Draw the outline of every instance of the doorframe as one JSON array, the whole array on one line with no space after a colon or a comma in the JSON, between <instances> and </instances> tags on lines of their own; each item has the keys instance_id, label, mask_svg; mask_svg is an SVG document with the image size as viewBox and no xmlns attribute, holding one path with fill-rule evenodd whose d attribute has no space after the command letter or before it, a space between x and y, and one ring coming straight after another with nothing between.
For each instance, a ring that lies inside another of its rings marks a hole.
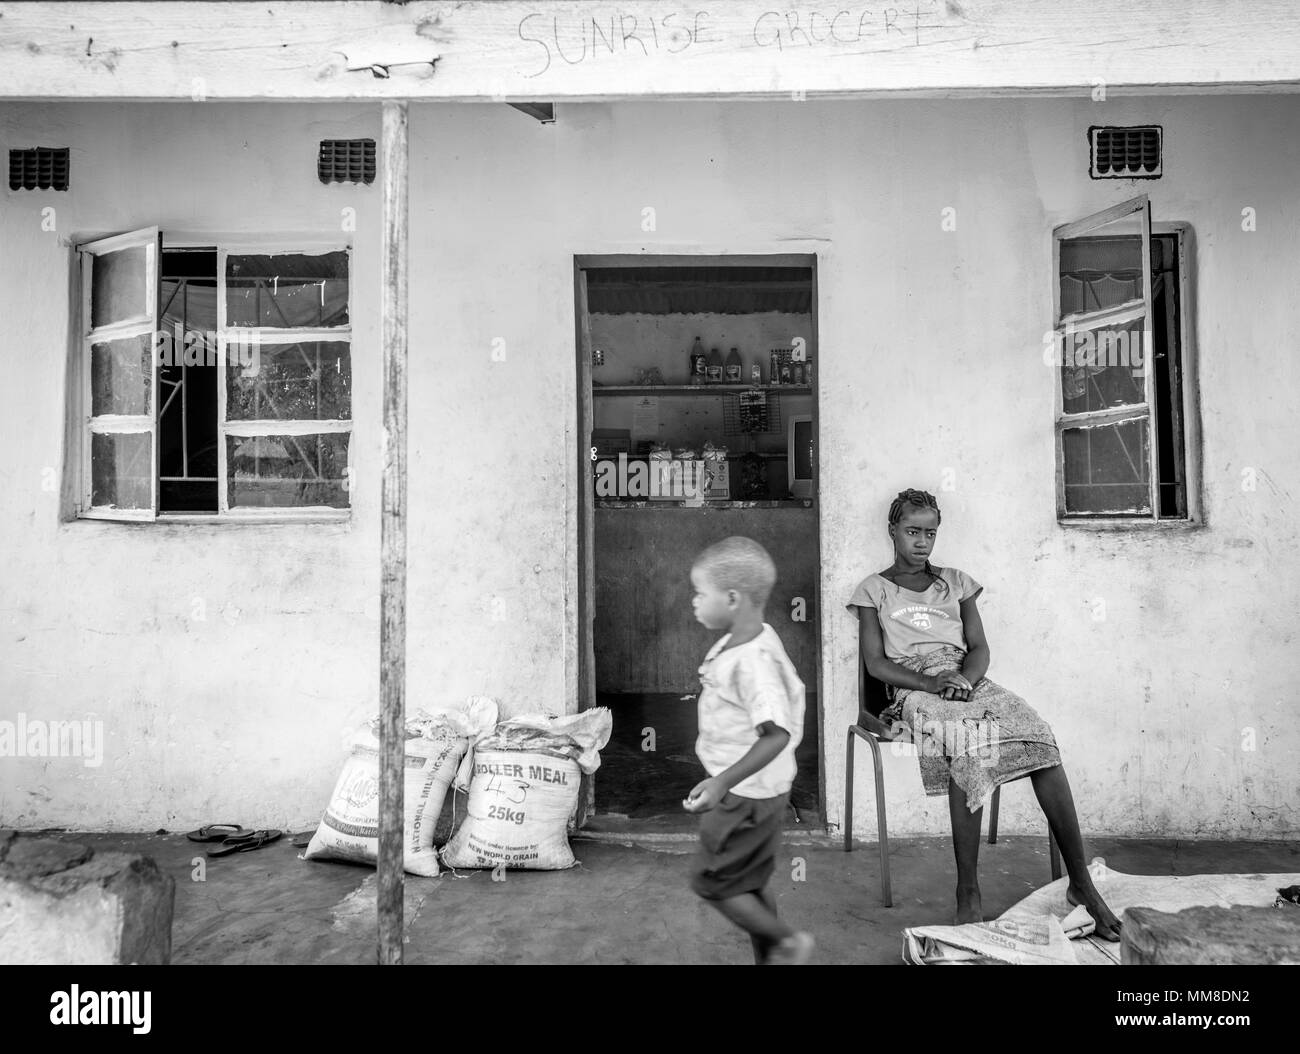
<instances>
[{"instance_id":1,"label":"doorframe","mask_svg":"<svg viewBox=\"0 0 1300 1054\"><path fill-rule=\"evenodd\" d=\"M817 267L823 250L795 253L697 251L684 247L680 251L664 253L577 253L573 255L577 401L577 539L578 589L577 594L578 642L577 704L579 712L596 706L594 647L595 588L594 561L594 503L590 456L594 411L591 389L591 344L585 271L589 269L636 268L671 266L739 266L808 267L812 274L811 336L817 364L811 388L814 438L813 489L816 558L812 601L815 628L814 691L817 704L818 809L823 827L827 821L827 767L825 721L827 701L824 689L823 658L825 639L821 599L821 427L820 390L824 375L819 330L820 304ZM594 781L584 773L576 823L579 828L594 811Z\"/></svg>"}]
</instances>

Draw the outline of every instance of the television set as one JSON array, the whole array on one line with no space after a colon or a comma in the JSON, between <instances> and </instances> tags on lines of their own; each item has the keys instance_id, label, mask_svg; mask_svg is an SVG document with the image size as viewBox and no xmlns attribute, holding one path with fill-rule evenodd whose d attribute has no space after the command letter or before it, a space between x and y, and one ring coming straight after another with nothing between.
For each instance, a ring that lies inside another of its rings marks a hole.
<instances>
[{"instance_id":1,"label":"television set","mask_svg":"<svg viewBox=\"0 0 1300 1054\"><path fill-rule=\"evenodd\" d=\"M795 498L808 499L813 498L815 463L813 416L809 415L793 415L787 418L787 462L790 494Z\"/></svg>"}]
</instances>

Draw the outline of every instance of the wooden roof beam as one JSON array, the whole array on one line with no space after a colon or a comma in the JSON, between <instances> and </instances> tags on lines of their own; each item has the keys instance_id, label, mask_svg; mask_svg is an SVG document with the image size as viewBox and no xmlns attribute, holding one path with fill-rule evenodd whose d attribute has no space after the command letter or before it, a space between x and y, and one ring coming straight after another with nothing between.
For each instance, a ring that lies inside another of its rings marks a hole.
<instances>
[{"instance_id":1,"label":"wooden roof beam","mask_svg":"<svg viewBox=\"0 0 1300 1054\"><path fill-rule=\"evenodd\" d=\"M368 0L190 0L184 3L165 0L0 3L0 98L42 100L342 100L397 99L526 103L629 99L1064 96L1296 91L1300 88L1300 22L1290 0L893 0L891 5L743 0L714 4L654 0L543 2L539 0L413 0L405 5Z\"/></svg>"}]
</instances>

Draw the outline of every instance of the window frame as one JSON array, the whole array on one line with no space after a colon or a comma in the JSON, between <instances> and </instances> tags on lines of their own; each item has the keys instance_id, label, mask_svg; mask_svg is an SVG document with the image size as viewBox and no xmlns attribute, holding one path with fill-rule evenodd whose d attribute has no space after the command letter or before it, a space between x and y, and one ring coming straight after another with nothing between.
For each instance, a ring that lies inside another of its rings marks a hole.
<instances>
[{"instance_id":1,"label":"window frame","mask_svg":"<svg viewBox=\"0 0 1300 1054\"><path fill-rule=\"evenodd\" d=\"M297 239L286 242L280 239L244 239L217 242L218 436L218 516L230 521L246 521L266 519L284 520L289 513L298 519L323 520L347 519L350 514L354 448L351 440L354 418L315 421L263 419L254 421L230 421L227 416L228 402L227 343L231 333L255 332L261 342L272 344L290 344L302 341L347 341L350 360L352 355L354 271L351 245L335 241L319 241L307 246ZM311 327L229 327L227 322L226 269L229 255L322 255L342 250L348 255L347 325L329 328ZM230 508L226 437L251 437L275 435L314 435L347 433L349 437L346 477L348 482L349 504L345 510L330 506L261 507Z\"/></svg>"},{"instance_id":2,"label":"window frame","mask_svg":"<svg viewBox=\"0 0 1300 1054\"><path fill-rule=\"evenodd\" d=\"M159 461L158 410L159 385L155 349L159 323L162 232L157 226L140 228L78 243L74 248L77 260L79 316L77 357L79 404L74 410L82 425L76 430L81 446L77 463L79 470L77 514L80 518L134 522L152 522L157 518ZM149 411L141 415L94 414L92 353L95 344L138 336L150 332ZM152 497L148 508L130 509L93 505L93 438L95 434L149 435ZM135 246L146 248L145 281L146 313L95 328L92 313L93 263L88 270L87 260Z\"/></svg>"},{"instance_id":3,"label":"window frame","mask_svg":"<svg viewBox=\"0 0 1300 1054\"><path fill-rule=\"evenodd\" d=\"M209 249L217 253L217 362L218 507L216 513L158 511L159 443L157 439L158 373L154 362L152 372L154 416L152 510L95 509L90 508L90 442L88 428L82 428L84 448L77 462L84 477L76 491L81 497L74 510L74 519L175 524L253 524L344 523L351 520L353 509L355 411L349 419L318 421L285 420L227 421L227 342L232 334L256 333L260 341L274 345L314 340L347 342L355 376L355 252L350 240L314 232L275 232L262 235L239 232L178 231L173 234L155 227L157 234L153 274L155 281L155 334L159 325L157 289L162 271L162 255L166 250ZM311 327L292 328L228 327L225 291L227 257L231 254L286 255L321 255L339 251L348 253L347 325L329 328ZM227 436L340 434L349 434L346 469L349 506L229 507L226 443ZM90 408L89 343L77 360L78 389L87 416ZM82 341L88 341L89 284L84 282L80 300ZM74 250L79 256L92 245L103 245L128 236L124 233L86 241L76 240Z\"/></svg>"},{"instance_id":4,"label":"window frame","mask_svg":"<svg viewBox=\"0 0 1300 1054\"><path fill-rule=\"evenodd\" d=\"M1187 221L1152 221L1148 196L1144 194L1052 229L1052 331L1059 352L1061 336L1071 329L1095 328L1097 323L1124 317L1141 301L1144 305L1143 345L1151 365L1144 372L1144 404L1085 414L1064 414L1059 354L1053 359L1054 447L1056 521L1062 527L1099 531L1125 530L1137 526L1147 530L1182 530L1203 528L1201 475L1202 467L1194 321L1194 231ZM1063 430L1089 420L1101 424L1128 419L1148 421L1151 513L1079 514L1066 510ZM1065 238L1083 236L1142 208L1148 216L1148 236L1144 241L1144 297L1113 308L1061 317L1060 286L1060 245ZM1179 356L1177 367L1182 445L1185 515L1174 517L1160 517L1159 447L1156 415L1150 239L1157 235L1171 235L1175 238L1178 272L1178 324ZM1145 406L1145 418L1130 411Z\"/></svg>"}]
</instances>

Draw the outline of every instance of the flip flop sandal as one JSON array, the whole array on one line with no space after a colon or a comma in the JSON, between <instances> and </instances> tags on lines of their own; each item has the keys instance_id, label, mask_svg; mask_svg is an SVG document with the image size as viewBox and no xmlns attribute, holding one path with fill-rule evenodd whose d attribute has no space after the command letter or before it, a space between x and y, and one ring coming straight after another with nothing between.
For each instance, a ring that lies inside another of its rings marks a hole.
<instances>
[{"instance_id":1,"label":"flip flop sandal","mask_svg":"<svg viewBox=\"0 0 1300 1054\"><path fill-rule=\"evenodd\" d=\"M187 833L186 837L193 842L220 842L233 837L243 837L253 832L238 824L218 824L208 825Z\"/></svg>"},{"instance_id":2,"label":"flip flop sandal","mask_svg":"<svg viewBox=\"0 0 1300 1054\"><path fill-rule=\"evenodd\" d=\"M210 857L218 857L227 855L237 852L247 852L255 850L279 840L284 833L279 830L269 830L263 829L249 832L243 835L225 839L220 848L208 851L206 855Z\"/></svg>"},{"instance_id":3,"label":"flip flop sandal","mask_svg":"<svg viewBox=\"0 0 1300 1054\"><path fill-rule=\"evenodd\" d=\"M292 836L291 841L292 846L298 848L307 848L310 844L315 832L313 831L307 831Z\"/></svg>"}]
</instances>

